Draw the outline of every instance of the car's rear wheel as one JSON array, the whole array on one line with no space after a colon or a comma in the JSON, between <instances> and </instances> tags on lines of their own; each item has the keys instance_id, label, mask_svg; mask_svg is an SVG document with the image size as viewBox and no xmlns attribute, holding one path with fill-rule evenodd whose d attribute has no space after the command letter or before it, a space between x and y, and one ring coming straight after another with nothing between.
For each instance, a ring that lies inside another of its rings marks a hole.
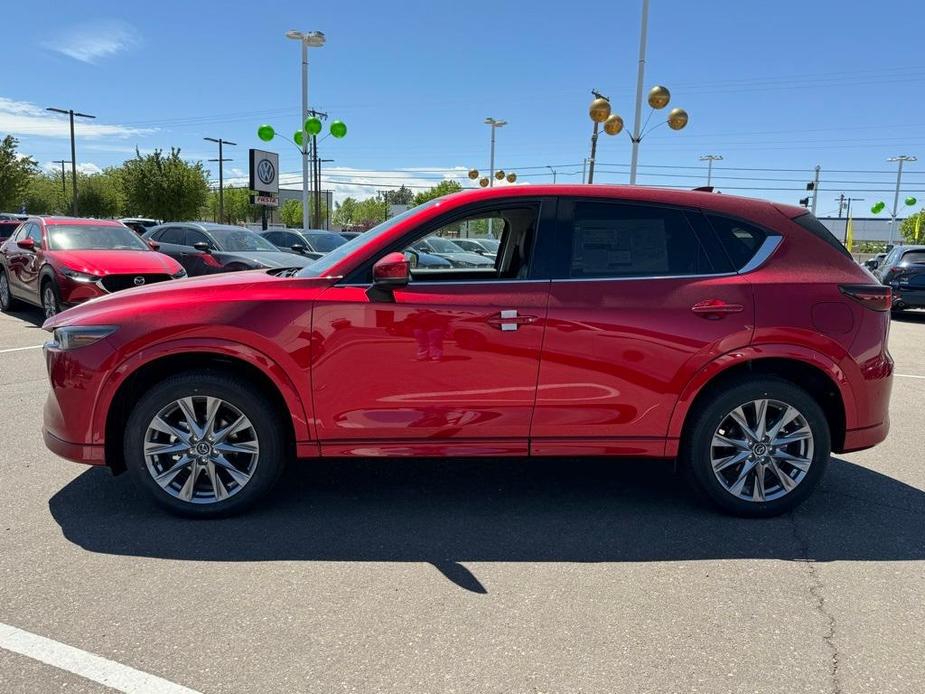
<instances>
[{"instance_id":1,"label":"car's rear wheel","mask_svg":"<svg viewBox=\"0 0 925 694\"><path fill-rule=\"evenodd\" d=\"M54 281L47 279L42 286L42 307L45 318L49 319L60 312L60 300L58 291Z\"/></svg>"},{"instance_id":2,"label":"car's rear wheel","mask_svg":"<svg viewBox=\"0 0 925 694\"><path fill-rule=\"evenodd\" d=\"M0 268L0 311L7 312L16 309L17 301L12 296L10 289L9 280L5 270L6 269Z\"/></svg>"},{"instance_id":3,"label":"car's rear wheel","mask_svg":"<svg viewBox=\"0 0 925 694\"><path fill-rule=\"evenodd\" d=\"M806 391L788 381L766 377L739 382L713 394L697 405L683 442L681 455L698 487L724 511L737 515L756 517L772 516L791 510L804 501L819 482L830 457L831 443L829 426L821 407Z\"/></svg>"},{"instance_id":4,"label":"car's rear wheel","mask_svg":"<svg viewBox=\"0 0 925 694\"><path fill-rule=\"evenodd\" d=\"M176 375L155 386L136 403L128 419L124 440L124 452L127 469L138 484L161 505L176 513L194 517L216 517L240 512L268 493L281 474L288 451L279 418L271 404L261 392L250 384L213 371L192 371Z\"/></svg>"}]
</instances>

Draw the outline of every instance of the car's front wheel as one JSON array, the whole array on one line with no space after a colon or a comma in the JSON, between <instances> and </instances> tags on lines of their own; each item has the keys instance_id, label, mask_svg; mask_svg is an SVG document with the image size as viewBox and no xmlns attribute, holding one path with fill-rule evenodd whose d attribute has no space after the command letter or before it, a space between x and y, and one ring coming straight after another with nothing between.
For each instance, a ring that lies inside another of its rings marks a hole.
<instances>
[{"instance_id":1,"label":"car's front wheel","mask_svg":"<svg viewBox=\"0 0 925 694\"><path fill-rule=\"evenodd\" d=\"M124 452L127 469L136 482L161 505L176 513L194 517L216 517L240 512L268 493L281 474L288 450L278 416L268 400L258 389L246 382L216 371L189 371L169 378L152 388L135 405L129 417L124 438Z\"/></svg>"},{"instance_id":2,"label":"car's front wheel","mask_svg":"<svg viewBox=\"0 0 925 694\"><path fill-rule=\"evenodd\" d=\"M720 508L732 514L755 517L773 516L795 508L808 496L819 482L830 457L831 443L829 426L821 407L805 390L788 381L771 377L764 377L740 381L707 397L694 411L682 445L681 456L699 488Z\"/></svg>"},{"instance_id":3,"label":"car's front wheel","mask_svg":"<svg viewBox=\"0 0 925 694\"><path fill-rule=\"evenodd\" d=\"M10 289L9 280L5 270L6 269L0 268L0 311L4 312L8 312L16 308L16 301L12 296Z\"/></svg>"},{"instance_id":4,"label":"car's front wheel","mask_svg":"<svg viewBox=\"0 0 925 694\"><path fill-rule=\"evenodd\" d=\"M49 279L44 282L42 286L42 297L41 295L42 307L45 318L48 319L54 316L60 312L60 300L58 291L54 281Z\"/></svg>"}]
</instances>

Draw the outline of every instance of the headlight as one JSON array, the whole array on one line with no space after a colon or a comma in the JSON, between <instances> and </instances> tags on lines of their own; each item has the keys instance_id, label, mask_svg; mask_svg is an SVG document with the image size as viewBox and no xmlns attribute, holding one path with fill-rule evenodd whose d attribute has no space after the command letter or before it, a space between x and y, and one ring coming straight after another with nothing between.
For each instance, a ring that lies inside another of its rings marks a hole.
<instances>
[{"instance_id":1,"label":"headlight","mask_svg":"<svg viewBox=\"0 0 925 694\"><path fill-rule=\"evenodd\" d=\"M90 345L95 343L117 331L117 326L65 326L53 330L53 342L50 346L62 350L71 350Z\"/></svg>"},{"instance_id":2,"label":"headlight","mask_svg":"<svg viewBox=\"0 0 925 694\"><path fill-rule=\"evenodd\" d=\"M77 282L92 283L102 279L98 276L87 273L77 271L67 267L62 267L60 270L63 275Z\"/></svg>"},{"instance_id":3,"label":"headlight","mask_svg":"<svg viewBox=\"0 0 925 694\"><path fill-rule=\"evenodd\" d=\"M181 268L178 272L172 275L172 278L177 279L183 278L187 277L187 273L185 269Z\"/></svg>"}]
</instances>

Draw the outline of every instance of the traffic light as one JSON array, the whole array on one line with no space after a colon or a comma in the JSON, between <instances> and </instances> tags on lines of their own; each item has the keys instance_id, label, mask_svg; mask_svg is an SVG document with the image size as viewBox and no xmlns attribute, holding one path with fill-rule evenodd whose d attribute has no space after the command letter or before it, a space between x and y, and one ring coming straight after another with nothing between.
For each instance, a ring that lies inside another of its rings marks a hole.
<instances>
[{"instance_id":1,"label":"traffic light","mask_svg":"<svg viewBox=\"0 0 925 694\"><path fill-rule=\"evenodd\" d=\"M804 207L809 207L810 199L809 197L806 197L799 200L799 204Z\"/></svg>"}]
</instances>

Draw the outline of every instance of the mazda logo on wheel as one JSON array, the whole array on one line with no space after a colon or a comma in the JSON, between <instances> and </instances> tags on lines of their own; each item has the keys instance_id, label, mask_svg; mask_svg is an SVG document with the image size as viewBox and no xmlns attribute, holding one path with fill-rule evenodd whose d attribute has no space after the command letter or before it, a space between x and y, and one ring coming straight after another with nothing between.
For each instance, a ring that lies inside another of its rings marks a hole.
<instances>
[{"instance_id":1,"label":"mazda logo on wheel","mask_svg":"<svg viewBox=\"0 0 925 694\"><path fill-rule=\"evenodd\" d=\"M275 165L268 159L261 159L257 166L257 174L260 181L267 185L273 182L276 176Z\"/></svg>"},{"instance_id":2,"label":"mazda logo on wheel","mask_svg":"<svg viewBox=\"0 0 925 694\"><path fill-rule=\"evenodd\" d=\"M136 276L133 281L135 286L139 286L144 285L146 281L144 277L142 276Z\"/></svg>"}]
</instances>

